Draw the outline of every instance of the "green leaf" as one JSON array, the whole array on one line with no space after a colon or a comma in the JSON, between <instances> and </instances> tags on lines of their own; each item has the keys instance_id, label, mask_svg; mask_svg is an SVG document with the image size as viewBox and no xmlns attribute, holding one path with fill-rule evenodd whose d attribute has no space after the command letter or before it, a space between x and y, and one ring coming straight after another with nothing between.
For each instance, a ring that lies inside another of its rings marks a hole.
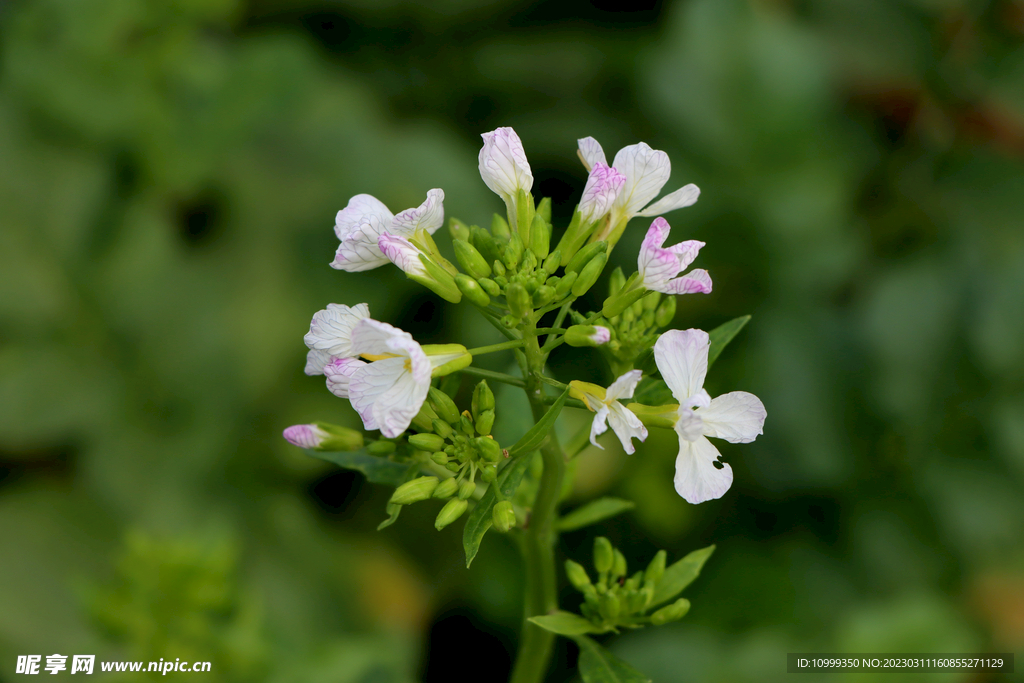
<instances>
[{"instance_id":1,"label":"green leaf","mask_svg":"<svg viewBox=\"0 0 1024 683\"><path fill-rule=\"evenodd\" d=\"M509 455L514 455L531 452L538 449L547 437L568 397L570 390L568 386L539 421L524 434L509 450Z\"/></svg>"},{"instance_id":2,"label":"green leaf","mask_svg":"<svg viewBox=\"0 0 1024 683\"><path fill-rule=\"evenodd\" d=\"M568 637L574 637L589 633L598 633L604 631L602 629L580 615L563 611L557 611L551 614L536 616L527 620L548 631Z\"/></svg>"},{"instance_id":3,"label":"green leaf","mask_svg":"<svg viewBox=\"0 0 1024 683\"><path fill-rule=\"evenodd\" d=\"M574 638L580 649L580 655L578 665L579 672L584 683L651 683L651 679L639 672L588 637L581 635Z\"/></svg>"},{"instance_id":4,"label":"green leaf","mask_svg":"<svg viewBox=\"0 0 1024 683\"><path fill-rule=\"evenodd\" d=\"M645 377L639 384L634 394L633 401L644 405L653 406L673 404L677 402L667 384L663 380L650 377Z\"/></svg>"},{"instance_id":5,"label":"green leaf","mask_svg":"<svg viewBox=\"0 0 1024 683\"><path fill-rule=\"evenodd\" d=\"M710 345L708 359L708 368L712 367L711 366L724 349L739 332L751 319L751 315L745 315L729 321L715 328L709 333L710 341Z\"/></svg>"},{"instance_id":6,"label":"green leaf","mask_svg":"<svg viewBox=\"0 0 1024 683\"><path fill-rule=\"evenodd\" d=\"M402 483L409 467L408 463L399 463L380 456L376 456L369 454L363 449L351 452L329 452L304 449L307 454L315 458L336 464L343 468L358 471L364 474L367 480L373 483L391 485L396 487Z\"/></svg>"},{"instance_id":7,"label":"green leaf","mask_svg":"<svg viewBox=\"0 0 1024 683\"><path fill-rule=\"evenodd\" d=\"M493 508L497 501L494 488L496 486L502 491L502 499L509 499L513 496L529 466L531 457L523 456L510 461L501 471L475 506L470 514L464 527L463 542L468 568L478 552L480 544L484 535L493 524L492 515Z\"/></svg>"},{"instance_id":8,"label":"green leaf","mask_svg":"<svg viewBox=\"0 0 1024 683\"><path fill-rule=\"evenodd\" d=\"M604 497L585 504L559 519L556 526L559 531L569 531L579 529L596 523L604 519L618 515L635 507L635 502L611 497Z\"/></svg>"},{"instance_id":9,"label":"green leaf","mask_svg":"<svg viewBox=\"0 0 1024 683\"><path fill-rule=\"evenodd\" d=\"M655 606L674 598L688 586L699 574L703 565L715 550L715 546L711 545L705 548L691 552L682 559L667 568L655 589L655 593L650 605Z\"/></svg>"}]
</instances>

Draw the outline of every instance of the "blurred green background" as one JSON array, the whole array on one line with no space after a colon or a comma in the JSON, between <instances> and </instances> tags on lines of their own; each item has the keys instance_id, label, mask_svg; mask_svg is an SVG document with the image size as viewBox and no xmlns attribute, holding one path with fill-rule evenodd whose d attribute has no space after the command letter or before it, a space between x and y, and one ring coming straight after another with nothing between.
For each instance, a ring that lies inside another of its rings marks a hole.
<instances>
[{"instance_id":1,"label":"blurred green background","mask_svg":"<svg viewBox=\"0 0 1024 683\"><path fill-rule=\"evenodd\" d=\"M535 196L553 196L556 225L565 225L585 179L574 140L593 134L609 152L643 139L673 160L672 188L695 181L704 191L698 205L669 215L674 240L706 240L698 265L713 273L714 294L681 298L676 325L708 328L747 312L754 320L718 361L707 383L711 395L738 389L755 392L769 409L765 435L751 445L720 447L737 474L733 488L719 501L689 507L671 488L675 435L657 433L634 455L591 449L582 456L575 499L606 492L636 499L637 510L601 528L567 534L560 545L565 556L588 562L591 539L602 530L638 564L665 546L671 559L712 542L719 548L688 593L694 608L682 623L610 639L612 649L660 683L782 680L787 651L951 652L1024 650L1024 7L1020 0L696 0L614 6L609 3L362 0L10 0L0 9L0 680L13 680L17 654L97 654L99 659L200 659L214 662L208 681L352 682L505 680L518 633L521 583L516 550L491 533L471 571L464 568L458 526L436 534L431 503L378 534L388 492L304 455L279 438L283 427L317 418L357 426L349 406L302 373L308 319L326 304L368 302L374 314L429 342L488 343L474 312L448 306L388 268L351 276L331 269L334 213L355 193L371 192L395 211L419 204L432 186L445 189L447 215L484 224L501 205L476 174L479 133L509 124L521 135L536 176ZM629 271L646 225L636 219L612 257ZM562 642L549 680L572 680L576 651ZM600 367L564 353L552 362L564 380ZM989 681L999 677L929 674L926 681ZM477 670L472 654L494 666Z\"/></svg>"}]
</instances>

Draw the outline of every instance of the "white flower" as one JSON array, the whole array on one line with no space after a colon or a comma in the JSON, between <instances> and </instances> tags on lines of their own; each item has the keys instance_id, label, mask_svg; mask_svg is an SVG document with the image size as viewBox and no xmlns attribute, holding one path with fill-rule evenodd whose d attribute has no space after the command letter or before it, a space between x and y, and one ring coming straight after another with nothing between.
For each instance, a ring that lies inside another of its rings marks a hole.
<instances>
[{"instance_id":1,"label":"white flower","mask_svg":"<svg viewBox=\"0 0 1024 683\"><path fill-rule=\"evenodd\" d=\"M675 277L692 263L705 243L695 240L685 241L668 248L662 246L669 235L670 226L664 218L659 217L653 221L639 251L638 261L639 285L648 290L669 294L708 293L712 292L712 281L706 270L695 269L679 277Z\"/></svg>"},{"instance_id":2,"label":"white flower","mask_svg":"<svg viewBox=\"0 0 1024 683\"><path fill-rule=\"evenodd\" d=\"M626 181L626 177L617 170L599 162L594 164L590 171L579 205L579 210L581 214L580 225L586 225L598 221L608 213Z\"/></svg>"},{"instance_id":3,"label":"white flower","mask_svg":"<svg viewBox=\"0 0 1024 683\"><path fill-rule=\"evenodd\" d=\"M530 193L533 183L533 175L520 138L511 127L502 127L493 131L482 134L484 144L479 153L479 172L487 187L500 196L510 208L510 212L514 217L515 198L519 190Z\"/></svg>"},{"instance_id":4,"label":"white flower","mask_svg":"<svg viewBox=\"0 0 1024 683\"><path fill-rule=\"evenodd\" d=\"M732 486L733 474L729 464L719 462L720 453L706 437L721 438L734 443L749 443L763 432L766 410L758 397L746 392L731 392L712 399L703 388L708 363L709 335L700 329L666 331L654 346L655 360L664 380L679 403L675 429L678 435L680 449L677 457L674 483L676 491L687 501L694 504L721 497Z\"/></svg>"},{"instance_id":5,"label":"white flower","mask_svg":"<svg viewBox=\"0 0 1024 683\"><path fill-rule=\"evenodd\" d=\"M590 410L596 412L591 427L590 440L593 445L603 448L596 440L598 436L606 431L609 425L620 441L626 453L632 454L635 450L630 439L636 438L643 442L647 436L647 430L636 415L620 403L617 399L631 398L642 375L641 370L632 370L619 377L606 389L593 384L576 381L571 382L571 394L584 402Z\"/></svg>"},{"instance_id":6,"label":"white flower","mask_svg":"<svg viewBox=\"0 0 1024 683\"><path fill-rule=\"evenodd\" d=\"M601 326L594 326L594 331L589 338L591 342L594 346L599 346L609 342L611 337L609 328Z\"/></svg>"},{"instance_id":7,"label":"white flower","mask_svg":"<svg viewBox=\"0 0 1024 683\"><path fill-rule=\"evenodd\" d=\"M458 303L462 296L452 276L434 261L430 255L404 236L385 233L381 235L378 241L379 248L385 257L401 269L411 279L425 286L452 303Z\"/></svg>"},{"instance_id":8,"label":"white flower","mask_svg":"<svg viewBox=\"0 0 1024 683\"><path fill-rule=\"evenodd\" d=\"M358 412L366 429L379 429L385 437L394 438L402 434L419 411L427 395L430 385L432 363L420 346L409 334L390 325L370 319L358 321L352 331L351 340L353 352L373 361L358 365L354 362L340 362L334 375L340 386L347 379L346 391L354 409Z\"/></svg>"},{"instance_id":9,"label":"white flower","mask_svg":"<svg viewBox=\"0 0 1024 683\"><path fill-rule=\"evenodd\" d=\"M350 199L345 209L339 211L336 217L335 232L341 242L331 267L350 272L369 270L389 263L377 244L382 234L411 235L418 229L423 229L432 235L443 223L443 209L444 191L435 188L428 191L426 200L418 207L408 209L396 215L392 214L385 205L373 196L366 194L356 195Z\"/></svg>"},{"instance_id":10,"label":"white flower","mask_svg":"<svg viewBox=\"0 0 1024 683\"><path fill-rule=\"evenodd\" d=\"M646 205L656 197L670 178L671 166L667 153L654 149L644 142L621 148L615 156L612 167L625 176L625 181L612 206L611 226L635 216L656 216L694 204L700 194L696 185L690 184L678 189L652 204ZM606 156L600 144L592 136L578 140L579 155L588 172L599 164L607 165Z\"/></svg>"},{"instance_id":11,"label":"white flower","mask_svg":"<svg viewBox=\"0 0 1024 683\"><path fill-rule=\"evenodd\" d=\"M310 326L310 330L304 337L304 341L309 350L305 371L307 375L323 374L324 367L334 358L352 357L350 336L353 326L360 320L369 317L368 304L362 303L352 307L335 304L328 304L327 308L314 314Z\"/></svg>"}]
</instances>

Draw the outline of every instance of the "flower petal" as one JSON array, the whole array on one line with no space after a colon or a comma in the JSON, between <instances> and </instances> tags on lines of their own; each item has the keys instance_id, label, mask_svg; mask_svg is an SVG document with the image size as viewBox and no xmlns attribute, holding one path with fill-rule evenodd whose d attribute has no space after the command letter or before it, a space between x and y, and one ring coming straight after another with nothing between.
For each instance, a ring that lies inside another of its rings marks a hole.
<instances>
[{"instance_id":1,"label":"flower petal","mask_svg":"<svg viewBox=\"0 0 1024 683\"><path fill-rule=\"evenodd\" d=\"M680 271L689 266L697 256L700 250L706 243L696 240L687 240L667 248L667 250L673 254L678 258Z\"/></svg>"},{"instance_id":2,"label":"flower petal","mask_svg":"<svg viewBox=\"0 0 1024 683\"><path fill-rule=\"evenodd\" d=\"M308 348L327 351L332 356L343 357L352 356L350 338L352 327L360 320L369 317L368 304L363 303L352 307L330 303L325 310L318 311L313 317L310 326L310 331L304 337L304 341Z\"/></svg>"},{"instance_id":3,"label":"flower petal","mask_svg":"<svg viewBox=\"0 0 1024 683\"><path fill-rule=\"evenodd\" d=\"M380 216L368 215L350 232L343 238L336 252L335 259L329 264L333 268L349 272L356 272L368 270L387 264L388 260L380 250L378 243L380 236L386 233L391 226L391 218L386 221Z\"/></svg>"},{"instance_id":4,"label":"flower petal","mask_svg":"<svg viewBox=\"0 0 1024 683\"><path fill-rule=\"evenodd\" d=\"M635 215L648 217L662 215L670 211L690 206L697 202L700 192L699 188L695 185L691 183L684 186L663 197Z\"/></svg>"},{"instance_id":5,"label":"flower petal","mask_svg":"<svg viewBox=\"0 0 1024 683\"><path fill-rule=\"evenodd\" d=\"M586 225L605 217L626 181L626 177L617 170L602 163L596 163L590 171L578 208L581 215L581 224Z\"/></svg>"},{"instance_id":6,"label":"flower petal","mask_svg":"<svg viewBox=\"0 0 1024 683\"><path fill-rule=\"evenodd\" d=\"M502 127L481 135L484 141L478 157L480 175L489 189L505 199L514 199L519 188L529 193L533 184L533 176L521 140L511 127Z\"/></svg>"},{"instance_id":7,"label":"flower petal","mask_svg":"<svg viewBox=\"0 0 1024 683\"><path fill-rule=\"evenodd\" d=\"M443 201L445 196L443 190L436 188L428 191L426 200L418 207L404 210L395 216L391 231L394 234L410 235L418 229L423 229L432 234L443 224L444 216Z\"/></svg>"},{"instance_id":8,"label":"flower petal","mask_svg":"<svg viewBox=\"0 0 1024 683\"><path fill-rule=\"evenodd\" d=\"M613 402L608 405L608 421L612 429L620 441L626 453L631 455L636 451L632 443L632 438L637 438L642 442L646 440L648 433L646 428L635 414L618 402ZM633 393L631 387L629 395Z\"/></svg>"},{"instance_id":9,"label":"flower petal","mask_svg":"<svg viewBox=\"0 0 1024 683\"><path fill-rule=\"evenodd\" d=\"M588 172L592 170L595 165L599 164L608 165L604 151L600 144L592 137L589 136L578 140L578 155Z\"/></svg>"},{"instance_id":10,"label":"flower petal","mask_svg":"<svg viewBox=\"0 0 1024 683\"><path fill-rule=\"evenodd\" d=\"M385 225L390 225L393 219L393 215L381 201L369 194L360 194L352 197L344 209L340 210L336 215L335 232L339 240L343 240L352 232L369 216L373 216Z\"/></svg>"},{"instance_id":11,"label":"flower petal","mask_svg":"<svg viewBox=\"0 0 1024 683\"><path fill-rule=\"evenodd\" d=\"M676 491L689 503L696 504L722 497L731 486L733 479L733 473L729 464L723 462L721 469L715 467L714 463L719 460L720 454L713 444L702 437L692 442L680 438L680 451L677 457L674 483Z\"/></svg>"},{"instance_id":12,"label":"flower petal","mask_svg":"<svg viewBox=\"0 0 1024 683\"><path fill-rule=\"evenodd\" d=\"M283 431L283 437L291 444L301 448L316 448L322 441L328 437L328 434L314 424L292 425Z\"/></svg>"},{"instance_id":13,"label":"flower petal","mask_svg":"<svg viewBox=\"0 0 1024 683\"><path fill-rule=\"evenodd\" d=\"M678 274L680 270L678 256L670 250L662 247L670 232L670 226L664 218L659 217L652 222L641 245L638 256L638 271L645 287L656 291L659 286Z\"/></svg>"},{"instance_id":14,"label":"flower petal","mask_svg":"<svg viewBox=\"0 0 1024 683\"><path fill-rule=\"evenodd\" d=\"M325 365L332 360L331 354L326 351L316 349L312 349L307 354L306 364L304 370L305 374L311 376L322 375Z\"/></svg>"},{"instance_id":15,"label":"flower petal","mask_svg":"<svg viewBox=\"0 0 1024 683\"><path fill-rule=\"evenodd\" d=\"M327 388L331 393L340 398L346 399L350 398L350 384L353 374L360 368L367 364L363 361L355 358L332 358L332 360L323 367L323 374L325 375Z\"/></svg>"},{"instance_id":16,"label":"flower petal","mask_svg":"<svg viewBox=\"0 0 1024 683\"><path fill-rule=\"evenodd\" d=\"M703 422L705 436L721 438L733 443L748 443L754 441L758 435L763 434L763 425L766 418L766 410L762 402L752 393L737 391L721 395L711 400L710 405L697 411Z\"/></svg>"},{"instance_id":17,"label":"flower petal","mask_svg":"<svg viewBox=\"0 0 1024 683\"><path fill-rule=\"evenodd\" d=\"M636 387L642 376L642 370L632 370L625 373L619 377L607 388L605 400L609 401L617 399L631 398Z\"/></svg>"},{"instance_id":18,"label":"flower petal","mask_svg":"<svg viewBox=\"0 0 1024 683\"><path fill-rule=\"evenodd\" d=\"M604 448L597 442L597 437L607 431L608 427L607 420L610 412L608 407L602 404L600 409L597 410L592 422L590 434L590 440L591 444L603 450Z\"/></svg>"},{"instance_id":19,"label":"flower petal","mask_svg":"<svg viewBox=\"0 0 1024 683\"><path fill-rule=\"evenodd\" d=\"M390 343L396 338L406 340L415 344L410 334L388 324L367 318L358 322L353 328L351 336L352 354L357 355L367 354L372 355L381 355L395 353Z\"/></svg>"},{"instance_id":20,"label":"flower petal","mask_svg":"<svg viewBox=\"0 0 1024 683\"><path fill-rule=\"evenodd\" d=\"M364 365L353 374L349 389L350 399L367 429L379 429L383 435L389 438L395 438L405 431L422 406L429 389L429 364L421 352L420 362L426 365L426 379L416 379L416 367L411 373L406 367L406 363L418 361L405 357L388 358Z\"/></svg>"},{"instance_id":21,"label":"flower petal","mask_svg":"<svg viewBox=\"0 0 1024 683\"><path fill-rule=\"evenodd\" d=\"M688 397L696 395L702 389L707 370L709 343L708 333L698 329L670 330L663 333L654 346L655 359L658 368L677 401L682 405Z\"/></svg>"},{"instance_id":22,"label":"flower petal","mask_svg":"<svg viewBox=\"0 0 1024 683\"><path fill-rule=\"evenodd\" d=\"M628 216L633 216L656 197L670 177L671 165L667 154L659 150L654 150L644 142L621 148L614 158L613 166L626 176L627 180L615 203L622 213Z\"/></svg>"},{"instance_id":23,"label":"flower petal","mask_svg":"<svg viewBox=\"0 0 1024 683\"><path fill-rule=\"evenodd\" d=\"M651 289L668 294L679 294L702 293L706 294L712 292L712 282L710 276L705 269L694 269L684 275L664 283L657 287L648 287Z\"/></svg>"},{"instance_id":24,"label":"flower petal","mask_svg":"<svg viewBox=\"0 0 1024 683\"><path fill-rule=\"evenodd\" d=\"M419 249L403 236L385 233L378 238L378 245L381 251L388 260L393 263L406 273L410 275L426 276L426 270L419 257L420 253Z\"/></svg>"}]
</instances>

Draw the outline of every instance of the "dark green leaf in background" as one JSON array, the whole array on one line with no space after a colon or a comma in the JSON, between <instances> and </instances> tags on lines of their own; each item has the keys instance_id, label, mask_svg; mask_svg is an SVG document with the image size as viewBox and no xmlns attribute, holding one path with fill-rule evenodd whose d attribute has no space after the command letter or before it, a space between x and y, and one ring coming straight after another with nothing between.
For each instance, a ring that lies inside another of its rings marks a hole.
<instances>
[{"instance_id":1,"label":"dark green leaf in background","mask_svg":"<svg viewBox=\"0 0 1024 683\"><path fill-rule=\"evenodd\" d=\"M637 671L594 641L583 634L574 638L580 649L578 668L584 683L651 683L651 679Z\"/></svg>"},{"instance_id":2,"label":"dark green leaf in background","mask_svg":"<svg viewBox=\"0 0 1024 683\"><path fill-rule=\"evenodd\" d=\"M559 519L556 526L559 531L570 531L582 528L635 508L635 503L631 501L612 497L603 497L579 507Z\"/></svg>"},{"instance_id":3,"label":"dark green leaf in background","mask_svg":"<svg viewBox=\"0 0 1024 683\"><path fill-rule=\"evenodd\" d=\"M505 466L488 488L471 512L464 528L463 543L466 556L466 566L469 567L478 552L480 543L484 535L492 525L492 512L497 500L493 487L498 486L502 493L502 499L507 500L514 495L532 459L525 455L514 459Z\"/></svg>"},{"instance_id":4,"label":"dark green leaf in background","mask_svg":"<svg viewBox=\"0 0 1024 683\"><path fill-rule=\"evenodd\" d=\"M551 614L530 617L529 621L546 630L567 637L573 637L589 633L599 633L603 630L583 617L574 613L562 611L557 611Z\"/></svg>"},{"instance_id":5,"label":"dark green leaf in background","mask_svg":"<svg viewBox=\"0 0 1024 683\"><path fill-rule=\"evenodd\" d=\"M715 328L709 333L710 341L710 345L708 357L708 368L710 368L714 362L724 349L739 332L751 319L751 315L745 315L729 321Z\"/></svg>"},{"instance_id":6,"label":"dark green leaf in background","mask_svg":"<svg viewBox=\"0 0 1024 683\"><path fill-rule=\"evenodd\" d=\"M713 545L692 552L677 562L666 568L661 580L656 587L654 596L651 602L652 607L672 599L685 589L699 574L703 565L715 550L715 546Z\"/></svg>"},{"instance_id":7,"label":"dark green leaf in background","mask_svg":"<svg viewBox=\"0 0 1024 683\"><path fill-rule=\"evenodd\" d=\"M409 468L408 463L398 463L382 457L370 455L363 450L351 452L332 452L304 449L307 454L313 457L333 463L343 468L361 472L372 483L390 485L396 487L402 483Z\"/></svg>"}]
</instances>

